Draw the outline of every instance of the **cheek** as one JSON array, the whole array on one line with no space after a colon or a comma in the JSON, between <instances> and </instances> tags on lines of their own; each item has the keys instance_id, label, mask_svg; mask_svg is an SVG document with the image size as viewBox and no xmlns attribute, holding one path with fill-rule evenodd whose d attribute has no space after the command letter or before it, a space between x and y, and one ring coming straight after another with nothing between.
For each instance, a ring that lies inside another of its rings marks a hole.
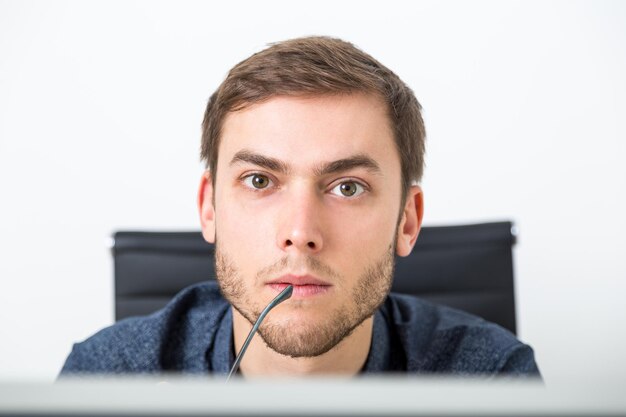
<instances>
[{"instance_id":1,"label":"cheek","mask_svg":"<svg viewBox=\"0 0 626 417\"><path fill-rule=\"evenodd\" d=\"M237 262L238 267L253 264L264 266L271 257L266 253L271 248L269 244L272 237L272 218L267 209L242 203L236 196L226 195L216 200L216 236L222 250L227 251Z\"/></svg>"},{"instance_id":2,"label":"cheek","mask_svg":"<svg viewBox=\"0 0 626 417\"><path fill-rule=\"evenodd\" d=\"M330 256L334 258L337 264L344 268L365 267L372 261L377 260L388 252L389 248L395 241L396 235L397 215L394 208L374 210L370 207L361 210L330 210L328 230L326 238L327 242L333 244L326 247L331 251Z\"/></svg>"}]
</instances>

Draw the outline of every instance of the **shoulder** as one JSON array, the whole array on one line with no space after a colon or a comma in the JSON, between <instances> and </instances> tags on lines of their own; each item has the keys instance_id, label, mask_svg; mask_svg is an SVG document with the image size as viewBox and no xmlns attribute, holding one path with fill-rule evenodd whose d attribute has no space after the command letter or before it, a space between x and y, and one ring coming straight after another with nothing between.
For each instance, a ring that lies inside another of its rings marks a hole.
<instances>
[{"instance_id":1,"label":"shoulder","mask_svg":"<svg viewBox=\"0 0 626 417\"><path fill-rule=\"evenodd\" d=\"M84 373L141 373L160 372L183 366L184 358L194 353L200 355L199 351L209 340L228 307L228 303L221 297L216 282L207 282L188 287L179 293L162 309L148 316L127 318L101 330L81 343L75 344L62 369L61 375Z\"/></svg>"},{"instance_id":2,"label":"shoulder","mask_svg":"<svg viewBox=\"0 0 626 417\"><path fill-rule=\"evenodd\" d=\"M431 303L416 297L391 293L384 307L384 314L405 354L407 370L423 372L463 374L516 374L539 375L532 349L518 340L515 335L500 326L468 313L448 307Z\"/></svg>"}]
</instances>

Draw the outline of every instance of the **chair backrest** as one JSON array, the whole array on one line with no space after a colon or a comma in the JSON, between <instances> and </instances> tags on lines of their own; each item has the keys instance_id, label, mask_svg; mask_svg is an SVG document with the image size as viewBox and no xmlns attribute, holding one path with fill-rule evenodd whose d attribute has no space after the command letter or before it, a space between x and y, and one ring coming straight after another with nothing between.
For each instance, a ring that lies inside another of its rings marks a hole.
<instances>
[{"instance_id":1,"label":"chair backrest","mask_svg":"<svg viewBox=\"0 0 626 417\"><path fill-rule=\"evenodd\" d=\"M412 254L404 258L396 258L396 268L392 291L413 295L475 314L516 332L512 251L515 240L511 222L498 222L472 225L423 227ZM200 232L142 232L120 231L114 234L115 308L116 320L131 316L148 314L162 307L180 290L197 282L215 279L213 256L213 246L204 241Z\"/></svg>"}]
</instances>

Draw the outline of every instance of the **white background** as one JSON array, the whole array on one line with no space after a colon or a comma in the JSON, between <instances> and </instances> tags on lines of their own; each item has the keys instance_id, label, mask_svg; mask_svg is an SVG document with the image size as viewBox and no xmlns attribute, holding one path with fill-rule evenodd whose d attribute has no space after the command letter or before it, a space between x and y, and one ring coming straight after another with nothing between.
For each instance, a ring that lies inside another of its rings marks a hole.
<instances>
[{"instance_id":1,"label":"white background","mask_svg":"<svg viewBox=\"0 0 626 417\"><path fill-rule=\"evenodd\" d=\"M626 382L625 231L625 224L626 2L460 2L336 1L273 1L247 2L0 2L0 380L53 380L73 344L113 322L112 264L106 243L112 232L119 229L197 230L195 196L201 169L198 154L201 120L207 99L233 65L270 42L311 34L333 35L351 41L397 72L414 90L423 107L428 133L427 168L423 185L426 197L426 225L514 219L521 233L515 254L520 338L532 345L545 379L612 377Z\"/></svg>"}]
</instances>

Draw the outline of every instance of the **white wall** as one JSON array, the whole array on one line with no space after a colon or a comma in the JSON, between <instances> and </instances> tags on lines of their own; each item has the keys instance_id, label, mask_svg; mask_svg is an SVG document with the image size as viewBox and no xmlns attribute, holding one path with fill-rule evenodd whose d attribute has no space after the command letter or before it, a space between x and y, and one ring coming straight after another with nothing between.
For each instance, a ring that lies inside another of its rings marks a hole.
<instances>
[{"instance_id":1,"label":"white wall","mask_svg":"<svg viewBox=\"0 0 626 417\"><path fill-rule=\"evenodd\" d=\"M599 376L626 379L626 308L621 301L626 289L625 188L626 42L626 2L367 2L357 1L289 2L285 1L237 2L14 2L0 1L0 379L54 379L72 345L112 322L112 268L106 240L117 229L196 229L195 194L201 168L198 158L199 128L206 101L230 67L269 42L310 34L332 35L350 40L396 71L413 88L424 107L428 133L428 154L425 181L427 225L514 219L521 230L516 259L520 336L535 348L538 361L546 379Z\"/></svg>"}]
</instances>

